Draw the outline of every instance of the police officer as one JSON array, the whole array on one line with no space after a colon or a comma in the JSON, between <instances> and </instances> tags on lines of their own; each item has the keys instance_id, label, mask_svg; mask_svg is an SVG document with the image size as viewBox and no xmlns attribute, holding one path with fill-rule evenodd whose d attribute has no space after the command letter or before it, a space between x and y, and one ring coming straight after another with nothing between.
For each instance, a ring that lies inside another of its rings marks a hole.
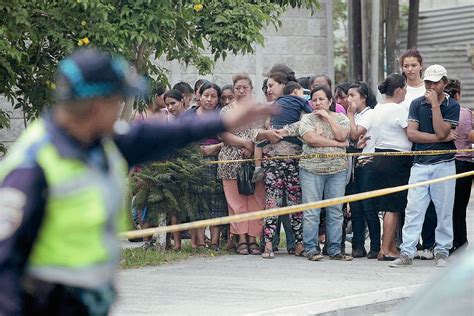
<instances>
[{"instance_id":1,"label":"police officer","mask_svg":"<svg viewBox=\"0 0 474 316\"><path fill-rule=\"evenodd\" d=\"M40 119L32 123L13 146L0 165L0 315L33 314L106 315L115 297L112 281L119 257L119 248L115 237L117 231L125 220L123 202L126 191L126 179L128 168L136 164L158 159L171 150L196 140L234 128L271 112L269 107L255 106L249 102L240 106L233 118L223 119L213 117L205 121L183 121L174 125L161 125L149 123L138 124L131 127L115 122L125 97L146 93L146 82L134 72L124 60L94 49L81 49L59 63L56 79L56 105Z\"/></svg>"}]
</instances>

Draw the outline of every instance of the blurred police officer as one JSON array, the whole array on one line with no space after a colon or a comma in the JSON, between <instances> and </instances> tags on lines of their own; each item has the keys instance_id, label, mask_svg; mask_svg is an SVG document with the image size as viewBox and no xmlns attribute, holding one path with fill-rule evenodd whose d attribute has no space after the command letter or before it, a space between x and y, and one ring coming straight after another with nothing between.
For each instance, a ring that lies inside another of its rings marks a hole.
<instances>
[{"instance_id":1,"label":"blurred police officer","mask_svg":"<svg viewBox=\"0 0 474 316\"><path fill-rule=\"evenodd\" d=\"M225 131L269 112L266 108L243 103L235 116L224 121L215 117L202 121L184 121L171 126L146 123L130 126L115 123L125 97L146 93L146 84L123 59L92 49L81 49L59 63L56 79L56 106L28 127L11 149L0 165L0 315L32 314L65 315L106 315L114 299L113 278L119 257L119 248L115 238L121 218L125 219L123 203L127 188L126 179L128 168L138 163L158 159L171 150L196 140Z\"/></svg>"}]
</instances>

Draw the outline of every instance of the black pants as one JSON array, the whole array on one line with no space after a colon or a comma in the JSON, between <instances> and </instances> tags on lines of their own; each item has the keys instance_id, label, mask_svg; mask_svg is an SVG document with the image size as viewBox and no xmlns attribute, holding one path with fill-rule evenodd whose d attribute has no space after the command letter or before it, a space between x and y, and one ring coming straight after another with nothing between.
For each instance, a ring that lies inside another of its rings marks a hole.
<instances>
[{"instance_id":1,"label":"black pants","mask_svg":"<svg viewBox=\"0 0 474 316\"><path fill-rule=\"evenodd\" d=\"M467 244L468 242L467 238L466 215L466 210L470 199L472 182L472 176L459 178L456 181L455 198L453 212L453 231L454 235L453 244L453 250ZM458 174L474 170L474 163L460 160L456 160L456 173Z\"/></svg>"},{"instance_id":2,"label":"black pants","mask_svg":"<svg viewBox=\"0 0 474 316\"><path fill-rule=\"evenodd\" d=\"M351 208L353 235L353 249L361 250L365 249L365 226L367 225L369 231L370 241L370 250L378 253L380 249L380 240L381 236L380 227L380 221L374 203L374 199L371 198L359 201L351 202ZM361 193L369 191L375 190L375 186L374 181L375 175L372 167L372 163L368 163L363 166L359 166L355 168L355 178L353 190L357 193Z\"/></svg>"}]
</instances>

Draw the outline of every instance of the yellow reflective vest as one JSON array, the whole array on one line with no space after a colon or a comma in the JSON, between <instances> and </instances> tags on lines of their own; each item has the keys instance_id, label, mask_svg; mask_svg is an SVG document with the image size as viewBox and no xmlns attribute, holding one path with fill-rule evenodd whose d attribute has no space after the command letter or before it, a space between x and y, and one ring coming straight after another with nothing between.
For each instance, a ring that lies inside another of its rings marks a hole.
<instances>
[{"instance_id":1,"label":"yellow reflective vest","mask_svg":"<svg viewBox=\"0 0 474 316\"><path fill-rule=\"evenodd\" d=\"M62 156L52 142L44 120L38 120L28 127L0 165L0 182L14 169L23 165L28 161L35 161L43 171L48 188L46 199L44 217L28 261L28 274L41 280L74 286L92 288L111 281L119 257L119 247L116 240L116 233L121 223L125 223L124 200L126 189L127 163L111 139L103 139L102 143L108 166L107 170L101 170L95 166L80 160Z\"/></svg>"}]
</instances>

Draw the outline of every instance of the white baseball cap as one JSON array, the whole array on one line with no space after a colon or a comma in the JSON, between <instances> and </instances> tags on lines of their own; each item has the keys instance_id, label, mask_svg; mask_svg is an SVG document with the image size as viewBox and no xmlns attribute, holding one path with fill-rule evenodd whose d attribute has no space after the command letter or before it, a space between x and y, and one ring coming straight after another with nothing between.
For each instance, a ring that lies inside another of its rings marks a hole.
<instances>
[{"instance_id":1,"label":"white baseball cap","mask_svg":"<svg viewBox=\"0 0 474 316\"><path fill-rule=\"evenodd\" d=\"M442 77L447 77L447 70L442 66L437 64L429 66L425 71L424 74L423 81L427 81L436 82L440 81Z\"/></svg>"}]
</instances>

